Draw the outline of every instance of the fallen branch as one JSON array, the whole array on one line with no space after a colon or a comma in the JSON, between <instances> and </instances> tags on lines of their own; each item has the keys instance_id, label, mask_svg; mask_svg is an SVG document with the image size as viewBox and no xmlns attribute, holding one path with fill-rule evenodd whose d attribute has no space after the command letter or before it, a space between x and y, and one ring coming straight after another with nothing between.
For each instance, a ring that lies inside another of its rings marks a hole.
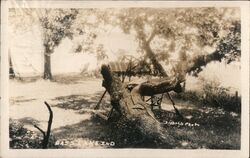
<instances>
[{"instance_id":1,"label":"fallen branch","mask_svg":"<svg viewBox=\"0 0 250 158\"><path fill-rule=\"evenodd\" d=\"M38 129L43 135L42 147L43 149L47 149L49 141L50 133L51 133L51 129L53 118L53 111L51 109L49 104L45 101L46 102L44 102L46 106L48 109L49 113L49 117L47 131L46 133L39 127L36 125L33 126Z\"/></svg>"},{"instance_id":2,"label":"fallen branch","mask_svg":"<svg viewBox=\"0 0 250 158\"><path fill-rule=\"evenodd\" d=\"M36 125L33 126L38 129L43 135L44 139L46 137L46 133L39 127Z\"/></svg>"}]
</instances>

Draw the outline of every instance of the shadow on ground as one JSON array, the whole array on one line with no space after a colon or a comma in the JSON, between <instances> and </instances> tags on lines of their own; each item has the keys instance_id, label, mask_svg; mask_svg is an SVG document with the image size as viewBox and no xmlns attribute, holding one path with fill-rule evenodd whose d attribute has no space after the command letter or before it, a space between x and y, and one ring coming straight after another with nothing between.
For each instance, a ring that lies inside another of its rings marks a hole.
<instances>
[{"instance_id":1,"label":"shadow on ground","mask_svg":"<svg viewBox=\"0 0 250 158\"><path fill-rule=\"evenodd\" d=\"M66 126L53 130L54 136L58 139L76 140L77 139L94 141L114 142L116 146L105 146L105 148L163 148L198 149L202 148L209 149L240 149L240 114L226 111L218 108L205 107L198 109L183 109L179 110L185 119L180 119L173 111L159 110L155 110L154 113L156 117L162 124L162 128L170 135L174 138L174 142L172 142L167 135L165 140L161 140L154 138L149 138L133 128L133 126L121 128L116 126L116 123L104 120L94 114L94 105L96 105L102 94L102 91L94 95L88 96L73 95L65 97L60 97L56 98L60 103L54 106L66 109L73 109L80 113L91 113L92 117L88 120L82 121L76 124ZM79 143L79 141L77 146L64 144L64 148L91 148L86 142ZM105 115L107 115L109 108L108 97L106 96L103 101L101 108L105 110Z\"/></svg>"},{"instance_id":2,"label":"shadow on ground","mask_svg":"<svg viewBox=\"0 0 250 158\"><path fill-rule=\"evenodd\" d=\"M24 98L24 96L17 96L19 97L14 97L9 99L10 103L10 105L20 105L20 103L23 103L35 101L37 99L31 98L26 99L28 98Z\"/></svg>"},{"instance_id":3,"label":"shadow on ground","mask_svg":"<svg viewBox=\"0 0 250 158\"><path fill-rule=\"evenodd\" d=\"M175 116L168 112L163 110L155 111L155 114L159 120L163 123L163 127L173 136L176 141L179 141L180 146L176 148L193 149L203 148L210 149L240 149L240 135L241 129L240 118L240 114L225 111L221 109L205 107L201 109L183 109L179 110L184 117L184 119L180 119L177 117L168 117L170 116Z\"/></svg>"},{"instance_id":4,"label":"shadow on ground","mask_svg":"<svg viewBox=\"0 0 250 158\"><path fill-rule=\"evenodd\" d=\"M116 145L103 145L97 144L96 148L163 148L198 149L202 148L209 149L240 149L241 117L240 113L230 112L219 108L209 107L194 107L193 104L191 109L186 106L179 110L184 119L180 119L173 111L168 111L160 109L154 111L155 116L161 123L163 129L167 134L164 140L145 136L137 130L133 125L125 126L122 128L115 123L115 117L110 121L105 120L96 115L96 111L94 109L104 92L100 91L90 95L73 95L56 97L51 101L55 101L50 105L64 109L71 109L80 114L91 114L91 117L74 124L69 125L54 129L52 132L53 136L58 140L68 140L68 143L63 143L62 148L94 148L93 142L114 142ZM102 114L108 115L110 108L109 95L106 95L101 102L100 111L102 110ZM40 122L31 117L25 117L17 120L24 125L39 125ZM174 142L167 136L170 135L174 140ZM22 97L20 100L25 101Z\"/></svg>"},{"instance_id":5,"label":"shadow on ground","mask_svg":"<svg viewBox=\"0 0 250 158\"><path fill-rule=\"evenodd\" d=\"M70 74L64 75L60 74L62 75L54 75L52 81L53 82L55 82L61 84L76 84L81 83L88 80L93 80L93 77L89 76L90 77L86 76L77 74L68 75ZM95 76L94 79L96 78Z\"/></svg>"},{"instance_id":6,"label":"shadow on ground","mask_svg":"<svg viewBox=\"0 0 250 158\"><path fill-rule=\"evenodd\" d=\"M78 110L76 111L82 114L86 112L85 110L88 109L94 109L101 97L104 92L97 92L97 93L89 95L73 95L57 97L54 99L52 100L57 102L56 104L52 104L52 106L62 108L68 110L66 109ZM102 100L101 103L101 107L99 108L103 108L105 109L110 108L110 104L109 97L107 94Z\"/></svg>"},{"instance_id":7,"label":"shadow on ground","mask_svg":"<svg viewBox=\"0 0 250 158\"><path fill-rule=\"evenodd\" d=\"M156 138L148 137L144 135L138 130L135 129L133 125L127 125L123 128L117 126L115 122L109 122L102 119L95 115L89 120L85 120L80 122L76 124L66 126L53 130L53 135L58 139L63 139L68 138L69 144L65 144L65 148L89 148L90 144L83 141L84 140L90 140L93 142L114 142L115 146L101 146L100 144L96 147L103 148L101 147L110 148L174 148L174 146L165 141L165 142L160 140ZM79 139L82 141L82 144L78 144L78 147L70 145L70 142L70 141Z\"/></svg>"},{"instance_id":8,"label":"shadow on ground","mask_svg":"<svg viewBox=\"0 0 250 158\"><path fill-rule=\"evenodd\" d=\"M39 125L40 121L37 120L31 117L25 117L17 120L19 121L19 122L24 125L28 125L32 126L35 125Z\"/></svg>"}]
</instances>

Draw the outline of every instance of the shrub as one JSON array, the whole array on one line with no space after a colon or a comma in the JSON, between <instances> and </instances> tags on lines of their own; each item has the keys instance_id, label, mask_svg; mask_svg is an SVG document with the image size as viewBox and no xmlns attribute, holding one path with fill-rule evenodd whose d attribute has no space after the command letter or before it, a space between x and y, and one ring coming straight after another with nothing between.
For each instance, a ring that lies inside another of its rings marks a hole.
<instances>
[{"instance_id":1,"label":"shrub","mask_svg":"<svg viewBox=\"0 0 250 158\"><path fill-rule=\"evenodd\" d=\"M233 95L229 93L229 88L225 88L217 84L210 83L206 83L203 87L203 102L205 105L209 105L211 106L224 108L226 110L240 112L241 108L241 101L240 96L239 98L237 94L235 95Z\"/></svg>"},{"instance_id":2,"label":"shrub","mask_svg":"<svg viewBox=\"0 0 250 158\"><path fill-rule=\"evenodd\" d=\"M187 91L174 95L175 98L180 99L184 101L189 101L196 105L202 105L206 106L219 107L229 111L232 111L240 113L241 109L241 98L237 95L239 94L232 95L234 94L230 94L230 89L224 87L220 85L219 81L213 80L205 80L204 78L200 78L201 84L202 84L201 89L201 91Z\"/></svg>"},{"instance_id":3,"label":"shrub","mask_svg":"<svg viewBox=\"0 0 250 158\"><path fill-rule=\"evenodd\" d=\"M174 97L177 99L180 99L184 101L189 101L193 103L198 103L199 105L202 101L202 94L198 92L194 91L184 91L186 92L178 93L174 93L173 96Z\"/></svg>"},{"instance_id":4,"label":"shrub","mask_svg":"<svg viewBox=\"0 0 250 158\"><path fill-rule=\"evenodd\" d=\"M42 134L29 130L28 129L23 127L23 124L22 124L16 120L14 120L10 119L9 130L9 138L10 136L9 142L10 148L17 149L38 149L42 148L42 142L43 138ZM50 141L48 145L48 148L60 148L60 146L56 145L55 144L56 140L54 136L50 136Z\"/></svg>"}]
</instances>

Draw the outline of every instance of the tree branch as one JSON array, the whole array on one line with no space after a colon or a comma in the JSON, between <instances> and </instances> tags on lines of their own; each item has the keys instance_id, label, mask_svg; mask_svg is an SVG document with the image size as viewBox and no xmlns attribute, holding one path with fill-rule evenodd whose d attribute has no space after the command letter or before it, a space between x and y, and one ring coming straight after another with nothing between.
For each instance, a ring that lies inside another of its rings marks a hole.
<instances>
[{"instance_id":1,"label":"tree branch","mask_svg":"<svg viewBox=\"0 0 250 158\"><path fill-rule=\"evenodd\" d=\"M153 30L150 36L147 41L148 44L152 41L156 34L156 32L157 31Z\"/></svg>"},{"instance_id":2,"label":"tree branch","mask_svg":"<svg viewBox=\"0 0 250 158\"><path fill-rule=\"evenodd\" d=\"M220 62L225 56L225 54L223 54L216 50L212 53L207 55L201 55L197 57L197 58L192 61L192 64L186 67L186 72L189 73L193 73L194 75L198 75L198 73L202 71L202 67L206 66L208 64L213 61L218 61Z\"/></svg>"},{"instance_id":3,"label":"tree branch","mask_svg":"<svg viewBox=\"0 0 250 158\"><path fill-rule=\"evenodd\" d=\"M44 102L49 111L49 117L47 131L46 133L39 127L36 125L33 126L38 129L43 135L42 147L43 149L47 149L47 148L49 141L50 134L51 130L51 127L53 119L53 111L51 109L49 104L45 101L46 102Z\"/></svg>"},{"instance_id":4,"label":"tree branch","mask_svg":"<svg viewBox=\"0 0 250 158\"><path fill-rule=\"evenodd\" d=\"M172 79L168 77L164 77L166 78L159 80L155 82L156 81L146 82L141 84L139 89L139 93L143 96L151 96L153 95L165 93L174 90L175 92L178 87L179 83L180 82L176 79Z\"/></svg>"},{"instance_id":5,"label":"tree branch","mask_svg":"<svg viewBox=\"0 0 250 158\"><path fill-rule=\"evenodd\" d=\"M49 117L47 130L46 137L44 139L43 143L43 147L44 149L47 148L47 147L49 140L51 129L51 127L53 119L53 111L51 109L49 104L45 101L46 102L44 102L47 107L49 111Z\"/></svg>"},{"instance_id":6,"label":"tree branch","mask_svg":"<svg viewBox=\"0 0 250 158\"><path fill-rule=\"evenodd\" d=\"M39 127L36 125L33 126L38 129L43 135L44 139L46 136L46 135L44 131Z\"/></svg>"}]
</instances>

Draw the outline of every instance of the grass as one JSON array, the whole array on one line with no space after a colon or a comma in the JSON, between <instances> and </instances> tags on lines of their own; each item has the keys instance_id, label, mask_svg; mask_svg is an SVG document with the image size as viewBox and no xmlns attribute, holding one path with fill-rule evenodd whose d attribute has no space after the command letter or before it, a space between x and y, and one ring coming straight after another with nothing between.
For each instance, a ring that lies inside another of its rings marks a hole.
<instances>
[{"instance_id":1,"label":"grass","mask_svg":"<svg viewBox=\"0 0 250 158\"><path fill-rule=\"evenodd\" d=\"M222 108L227 111L235 112L240 113L241 111L241 97L234 95L228 94L226 90L220 90L223 92L219 92L209 91L205 92L187 91L178 94L174 94L174 96L173 96L175 99L187 102L189 102L195 105L200 108L204 107L209 107Z\"/></svg>"},{"instance_id":2,"label":"grass","mask_svg":"<svg viewBox=\"0 0 250 158\"><path fill-rule=\"evenodd\" d=\"M179 146L176 148L188 149L186 148L195 149L201 148L212 149L240 149L240 116L234 117L228 112L223 113L219 113L217 109L209 110L204 108L202 113L200 110L181 109L180 112L183 116L192 116L192 118L190 119L179 120L175 118L169 120L177 122L179 121L184 123L184 125L182 126L165 125L164 127L173 135L175 140L179 142ZM197 124L197 126L191 126L185 125L185 123ZM165 118L161 118L162 120L167 119Z\"/></svg>"},{"instance_id":3,"label":"grass","mask_svg":"<svg viewBox=\"0 0 250 158\"><path fill-rule=\"evenodd\" d=\"M155 115L160 122L162 122L162 127L165 132L165 139L158 140L157 138L149 138L141 133L134 129L133 125L130 126L118 127L115 122L107 122L95 116L92 117L91 120L85 121L71 126L67 126L57 130L55 135L60 138L65 137L79 139L86 138L94 140L114 141L116 145L115 148L169 148L192 149L206 148L207 149L240 149L240 114L238 113L226 111L224 109L220 108L204 106L205 107L190 109L184 108L180 109L180 113L184 116L184 120L181 120L173 111L157 110L154 111ZM171 122L181 122L185 125L174 125L166 124L166 121ZM72 103L70 107L79 107L79 102ZM106 116L108 112L108 105L101 107L107 110ZM61 104L54 105L65 109ZM86 100L82 100L83 106ZM78 108L72 108L77 110L75 111L81 110ZM195 124L200 126L190 126ZM70 97L74 98L76 96L68 96ZM93 107L87 107L91 109Z\"/></svg>"}]
</instances>

